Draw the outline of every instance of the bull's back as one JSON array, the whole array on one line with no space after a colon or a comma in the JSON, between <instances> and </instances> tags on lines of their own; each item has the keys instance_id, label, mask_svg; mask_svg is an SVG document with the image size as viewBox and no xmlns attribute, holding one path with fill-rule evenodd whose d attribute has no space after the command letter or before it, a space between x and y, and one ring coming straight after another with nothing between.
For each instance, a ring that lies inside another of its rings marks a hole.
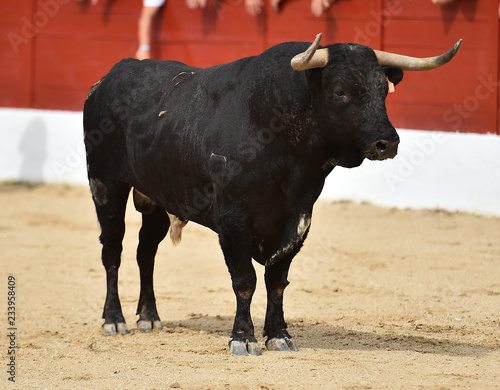
<instances>
[{"instance_id":1,"label":"bull's back","mask_svg":"<svg viewBox=\"0 0 500 390\"><path fill-rule=\"evenodd\" d=\"M148 109L161 102L171 85L171 80L180 73L185 72L189 73L196 69L179 62L171 61L164 61L124 59L113 66L110 72L92 86L87 96L84 108L84 127L90 120L106 117L116 122L127 123L139 114L145 113Z\"/></svg>"},{"instance_id":2,"label":"bull's back","mask_svg":"<svg viewBox=\"0 0 500 390\"><path fill-rule=\"evenodd\" d=\"M171 61L163 61L124 59L115 65L110 72L92 86L87 96L84 107L84 126L86 147L90 166L97 160L102 160L104 154L112 156L115 163L126 164L127 145L136 145L135 138L140 138L149 132L153 131L152 127L155 123L152 118L158 119L172 80L178 74L182 72L190 72L191 68L184 64ZM120 152L124 156L118 159Z\"/></svg>"}]
</instances>

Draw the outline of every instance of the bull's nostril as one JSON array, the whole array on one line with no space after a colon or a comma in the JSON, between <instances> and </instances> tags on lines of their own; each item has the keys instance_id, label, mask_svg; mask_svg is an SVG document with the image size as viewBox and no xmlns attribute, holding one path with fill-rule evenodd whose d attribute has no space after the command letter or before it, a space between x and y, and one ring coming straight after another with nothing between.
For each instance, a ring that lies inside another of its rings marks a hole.
<instances>
[{"instance_id":1,"label":"bull's nostril","mask_svg":"<svg viewBox=\"0 0 500 390\"><path fill-rule=\"evenodd\" d=\"M372 160L383 160L388 158L392 158L396 155L397 151L397 147L399 142L399 140L391 141L384 139L379 139L368 146L364 151L364 156Z\"/></svg>"},{"instance_id":2,"label":"bull's nostril","mask_svg":"<svg viewBox=\"0 0 500 390\"><path fill-rule=\"evenodd\" d=\"M376 146L377 150L381 153L385 152L387 148L387 142L385 141L378 141L376 144Z\"/></svg>"}]
</instances>

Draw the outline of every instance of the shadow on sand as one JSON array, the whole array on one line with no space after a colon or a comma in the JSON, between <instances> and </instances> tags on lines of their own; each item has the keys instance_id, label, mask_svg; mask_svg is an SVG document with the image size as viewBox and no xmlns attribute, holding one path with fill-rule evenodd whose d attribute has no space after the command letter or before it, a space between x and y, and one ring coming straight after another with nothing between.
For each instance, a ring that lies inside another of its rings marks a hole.
<instances>
[{"instance_id":1,"label":"shadow on sand","mask_svg":"<svg viewBox=\"0 0 500 390\"><path fill-rule=\"evenodd\" d=\"M371 351L381 350L396 351L409 351L454 356L483 356L493 351L492 347L465 342L459 342L440 337L429 332L425 335L411 335L386 332L387 333L358 331L324 324L302 322L291 319L289 323L289 331L296 341L300 348ZM162 322L166 331L181 328L198 332L202 331L219 336L229 338L233 323L233 318L228 316L211 316L192 314L190 319ZM262 341L259 336L264 322L262 318L255 318L254 323L258 342Z\"/></svg>"}]
</instances>

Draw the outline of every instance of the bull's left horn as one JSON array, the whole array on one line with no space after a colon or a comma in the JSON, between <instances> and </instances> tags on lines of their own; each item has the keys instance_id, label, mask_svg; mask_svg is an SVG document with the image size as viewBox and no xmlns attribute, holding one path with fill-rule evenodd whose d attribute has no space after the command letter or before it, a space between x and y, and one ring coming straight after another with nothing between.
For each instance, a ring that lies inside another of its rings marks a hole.
<instances>
[{"instance_id":1,"label":"bull's left horn","mask_svg":"<svg viewBox=\"0 0 500 390\"><path fill-rule=\"evenodd\" d=\"M405 71L421 71L434 69L446 64L453 58L461 47L462 39L460 39L449 51L439 56L434 57L422 58L411 57L377 50L374 51L381 66L393 66Z\"/></svg>"},{"instance_id":2,"label":"bull's left horn","mask_svg":"<svg viewBox=\"0 0 500 390\"><path fill-rule=\"evenodd\" d=\"M328 49L325 48L317 50L322 34L318 33L315 40L305 52L298 54L292 58L291 62L291 66L294 70L298 71L302 71L307 69L318 68L323 68L327 65L328 61Z\"/></svg>"}]
</instances>

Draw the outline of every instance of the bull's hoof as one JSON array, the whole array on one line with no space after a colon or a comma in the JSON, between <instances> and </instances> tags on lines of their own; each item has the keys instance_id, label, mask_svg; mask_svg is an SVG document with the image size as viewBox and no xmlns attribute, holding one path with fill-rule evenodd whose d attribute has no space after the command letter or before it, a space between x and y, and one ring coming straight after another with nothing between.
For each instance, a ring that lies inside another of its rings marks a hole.
<instances>
[{"instance_id":1,"label":"bull's hoof","mask_svg":"<svg viewBox=\"0 0 500 390\"><path fill-rule=\"evenodd\" d=\"M230 353L234 355L243 356L252 355L257 356L261 355L261 351L259 346L257 342L252 342L248 340L244 341L234 340L230 340L229 345Z\"/></svg>"},{"instance_id":2,"label":"bull's hoof","mask_svg":"<svg viewBox=\"0 0 500 390\"><path fill-rule=\"evenodd\" d=\"M142 332L149 332L153 330L153 329L158 330L162 330L163 328L161 321L157 320L152 321L148 320L138 320L137 323L137 329Z\"/></svg>"},{"instance_id":3,"label":"bull's hoof","mask_svg":"<svg viewBox=\"0 0 500 390\"><path fill-rule=\"evenodd\" d=\"M124 335L129 333L126 324L127 323L121 322L117 323L107 323L103 324L103 329L104 335L115 335L119 333Z\"/></svg>"},{"instance_id":4,"label":"bull's hoof","mask_svg":"<svg viewBox=\"0 0 500 390\"><path fill-rule=\"evenodd\" d=\"M282 338L276 338L268 339L266 342L266 346L267 350L272 351L299 351L299 349L296 343L293 339L286 337Z\"/></svg>"}]
</instances>

